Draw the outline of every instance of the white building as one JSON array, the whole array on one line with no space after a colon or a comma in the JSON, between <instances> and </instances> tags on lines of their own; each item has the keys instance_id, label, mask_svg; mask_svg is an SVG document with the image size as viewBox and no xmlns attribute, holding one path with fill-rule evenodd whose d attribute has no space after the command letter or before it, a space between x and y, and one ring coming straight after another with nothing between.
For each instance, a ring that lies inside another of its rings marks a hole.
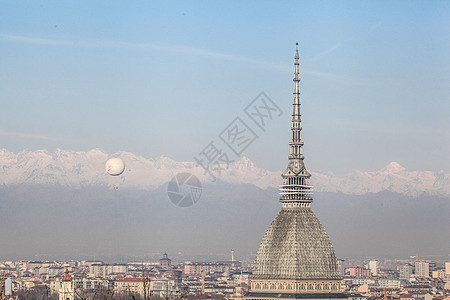
<instances>
[{"instance_id":1,"label":"white building","mask_svg":"<svg viewBox=\"0 0 450 300\"><path fill-rule=\"evenodd\" d=\"M399 278L404 280L408 280L410 279L413 272L412 271L413 269L411 265L407 264L400 266L399 271Z\"/></svg>"},{"instance_id":2,"label":"white building","mask_svg":"<svg viewBox=\"0 0 450 300\"><path fill-rule=\"evenodd\" d=\"M152 295L157 296L164 298L172 298L180 293L179 287L174 280L170 280L166 278L162 277L163 278L149 278L145 280L141 278L125 278L115 281L115 291L121 293L134 294L138 294L143 297L146 292L148 296Z\"/></svg>"},{"instance_id":3,"label":"white building","mask_svg":"<svg viewBox=\"0 0 450 300\"><path fill-rule=\"evenodd\" d=\"M369 269L371 270L372 276L378 276L378 261L374 260L370 260L368 266Z\"/></svg>"},{"instance_id":4,"label":"white building","mask_svg":"<svg viewBox=\"0 0 450 300\"><path fill-rule=\"evenodd\" d=\"M127 273L128 269L128 266L125 264L111 264L113 265L108 265L107 269L107 273L108 275L110 274Z\"/></svg>"},{"instance_id":5,"label":"white building","mask_svg":"<svg viewBox=\"0 0 450 300\"><path fill-rule=\"evenodd\" d=\"M375 284L375 280L371 278L355 278L351 279L352 284L357 285L373 285Z\"/></svg>"},{"instance_id":6,"label":"white building","mask_svg":"<svg viewBox=\"0 0 450 300\"><path fill-rule=\"evenodd\" d=\"M90 277L99 278L105 278L109 275L111 274L126 273L128 270L128 266L124 264L114 264L110 265L100 264L93 264L89 266L89 275Z\"/></svg>"},{"instance_id":7,"label":"white building","mask_svg":"<svg viewBox=\"0 0 450 300\"><path fill-rule=\"evenodd\" d=\"M442 269L438 270L432 271L432 278L437 278L444 279L445 277L445 269Z\"/></svg>"},{"instance_id":8,"label":"white building","mask_svg":"<svg viewBox=\"0 0 450 300\"><path fill-rule=\"evenodd\" d=\"M178 285L176 284L174 280L170 280L166 278L158 278L152 280L150 286L151 292L152 290L152 295L156 295L163 298L173 298L174 296L179 294L180 292Z\"/></svg>"},{"instance_id":9,"label":"white building","mask_svg":"<svg viewBox=\"0 0 450 300\"><path fill-rule=\"evenodd\" d=\"M378 280L378 286L382 288L395 289L399 289L400 287L400 280L394 279L383 278Z\"/></svg>"},{"instance_id":10,"label":"white building","mask_svg":"<svg viewBox=\"0 0 450 300\"><path fill-rule=\"evenodd\" d=\"M89 275L90 277L99 278L105 278L107 275L107 265L101 264L93 264L89 266Z\"/></svg>"},{"instance_id":11,"label":"white building","mask_svg":"<svg viewBox=\"0 0 450 300\"><path fill-rule=\"evenodd\" d=\"M420 261L416 261L415 264L415 276L418 277L429 277L429 264L428 262Z\"/></svg>"},{"instance_id":12,"label":"white building","mask_svg":"<svg viewBox=\"0 0 450 300\"><path fill-rule=\"evenodd\" d=\"M150 286L148 281L145 281L141 278L122 278L124 279L117 280L115 281L114 286L115 291L121 293L134 294L138 294L142 296L146 293L150 293Z\"/></svg>"}]
</instances>

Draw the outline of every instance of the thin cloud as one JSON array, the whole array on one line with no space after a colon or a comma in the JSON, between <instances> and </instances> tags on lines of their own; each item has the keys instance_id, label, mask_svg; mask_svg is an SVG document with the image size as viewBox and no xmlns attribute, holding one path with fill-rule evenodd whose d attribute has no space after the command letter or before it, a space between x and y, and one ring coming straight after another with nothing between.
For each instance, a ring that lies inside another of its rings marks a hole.
<instances>
[{"instance_id":1,"label":"thin cloud","mask_svg":"<svg viewBox=\"0 0 450 300\"><path fill-rule=\"evenodd\" d=\"M257 60L250 58L226 53L207 50L190 47L181 46L183 47L178 47L166 49L170 51L181 52L187 54L192 54L211 57L219 59L237 61L248 63L261 66L266 68L275 69L282 71L290 71L291 67L289 65L272 63L272 62Z\"/></svg>"},{"instance_id":2,"label":"thin cloud","mask_svg":"<svg viewBox=\"0 0 450 300\"><path fill-rule=\"evenodd\" d=\"M287 64L279 64L238 55L187 46L141 43L134 43L115 41L86 41L64 40L59 40L39 38L16 35L0 34L0 41L38 45L69 47L90 47L94 48L98 47L109 48L149 49L158 51L200 56L213 58L221 60L234 61L256 65L264 68L277 70L284 72L292 72L292 66ZM329 73L310 70L303 70L303 73L318 77L327 78L340 78L340 75ZM318 54L314 59L332 52L342 46L339 42L323 52Z\"/></svg>"},{"instance_id":3,"label":"thin cloud","mask_svg":"<svg viewBox=\"0 0 450 300\"><path fill-rule=\"evenodd\" d=\"M23 133L11 131L0 129L0 136L8 136L22 138L27 138L45 140L60 140L55 138L38 134L27 133Z\"/></svg>"},{"instance_id":4,"label":"thin cloud","mask_svg":"<svg viewBox=\"0 0 450 300\"><path fill-rule=\"evenodd\" d=\"M18 43L31 44L38 45L59 46L77 46L77 43L71 41L55 40L39 38L23 36L2 34L0 32L0 40L5 42Z\"/></svg>"},{"instance_id":5,"label":"thin cloud","mask_svg":"<svg viewBox=\"0 0 450 300\"><path fill-rule=\"evenodd\" d=\"M313 56L313 60L315 60L321 57L333 52L341 47L342 45L341 43L337 43L333 45L328 49L318 54L314 57Z\"/></svg>"},{"instance_id":6,"label":"thin cloud","mask_svg":"<svg viewBox=\"0 0 450 300\"><path fill-rule=\"evenodd\" d=\"M126 48L147 49L151 49L164 52L182 53L183 54L203 56L224 60L242 62L257 65L265 68L274 69L281 71L290 71L290 66L283 64L279 64L261 60L258 60L242 56L221 52L198 48L188 46L142 43L134 43L115 41L85 41L63 40L58 40L23 36L17 35L0 34L0 40L5 42L31 44L35 45L52 46L75 47L87 47Z\"/></svg>"}]
</instances>

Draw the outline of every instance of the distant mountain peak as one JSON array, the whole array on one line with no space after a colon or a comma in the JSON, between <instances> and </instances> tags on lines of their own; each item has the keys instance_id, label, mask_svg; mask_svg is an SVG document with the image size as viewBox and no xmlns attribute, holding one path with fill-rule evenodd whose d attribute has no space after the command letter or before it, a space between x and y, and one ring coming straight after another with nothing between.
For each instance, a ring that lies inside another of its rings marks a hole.
<instances>
[{"instance_id":1,"label":"distant mountain peak","mask_svg":"<svg viewBox=\"0 0 450 300\"><path fill-rule=\"evenodd\" d=\"M398 163L396 162L392 162L380 170L383 173L399 173L405 171L406 169Z\"/></svg>"},{"instance_id":2,"label":"distant mountain peak","mask_svg":"<svg viewBox=\"0 0 450 300\"><path fill-rule=\"evenodd\" d=\"M254 168L255 166L253 162L248 158L244 156L237 160L238 161L234 162L234 166L238 167L239 168Z\"/></svg>"}]
</instances>

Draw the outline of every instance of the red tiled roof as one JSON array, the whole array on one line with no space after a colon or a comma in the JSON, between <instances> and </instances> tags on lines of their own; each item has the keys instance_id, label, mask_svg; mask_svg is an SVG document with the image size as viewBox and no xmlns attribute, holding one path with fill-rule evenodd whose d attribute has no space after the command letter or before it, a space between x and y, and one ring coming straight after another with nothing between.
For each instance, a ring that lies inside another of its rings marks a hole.
<instances>
[{"instance_id":1,"label":"red tiled roof","mask_svg":"<svg viewBox=\"0 0 450 300\"><path fill-rule=\"evenodd\" d=\"M119 282L140 282L144 280L141 278L125 278L117 280Z\"/></svg>"},{"instance_id":2,"label":"red tiled roof","mask_svg":"<svg viewBox=\"0 0 450 300\"><path fill-rule=\"evenodd\" d=\"M412 294L402 294L404 295L400 295L400 298L414 298Z\"/></svg>"},{"instance_id":3,"label":"red tiled roof","mask_svg":"<svg viewBox=\"0 0 450 300\"><path fill-rule=\"evenodd\" d=\"M68 268L67 270L66 268L65 274L62 280L64 282L71 282L72 279L71 278L69 274Z\"/></svg>"}]
</instances>

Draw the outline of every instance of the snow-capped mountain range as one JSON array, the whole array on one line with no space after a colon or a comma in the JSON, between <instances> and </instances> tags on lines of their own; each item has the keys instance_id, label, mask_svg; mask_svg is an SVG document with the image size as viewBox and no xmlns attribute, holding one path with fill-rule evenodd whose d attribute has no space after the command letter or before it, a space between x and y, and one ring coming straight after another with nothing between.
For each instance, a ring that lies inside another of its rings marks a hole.
<instances>
[{"instance_id":1,"label":"snow-capped mountain range","mask_svg":"<svg viewBox=\"0 0 450 300\"><path fill-rule=\"evenodd\" d=\"M0 185L31 184L52 184L78 188L85 186L118 186L122 188L155 189L170 181L178 173L187 172L195 175L203 182L212 182L211 176L205 172L203 168L194 162L178 162L164 156L154 159L148 159L129 152L120 152L110 155L102 150L96 149L85 152L58 150L52 153L45 150L31 151L25 150L16 154L3 149L0 152ZM355 171L347 176L340 177L330 173L320 173L312 171L312 182L316 191L327 192L338 192L346 194L361 195L369 193L375 193L386 190L411 196L418 196L424 193L435 195L450 196L450 175L443 172L420 171L408 171L395 161L380 170L372 172ZM277 188L281 182L281 171L274 172L257 167L247 158L243 157L231 165L221 167L220 174L217 179L232 184L251 184L263 189L270 188ZM109 157L119 157L125 162L126 168L122 175L114 177L107 174L104 166Z\"/></svg>"}]
</instances>

